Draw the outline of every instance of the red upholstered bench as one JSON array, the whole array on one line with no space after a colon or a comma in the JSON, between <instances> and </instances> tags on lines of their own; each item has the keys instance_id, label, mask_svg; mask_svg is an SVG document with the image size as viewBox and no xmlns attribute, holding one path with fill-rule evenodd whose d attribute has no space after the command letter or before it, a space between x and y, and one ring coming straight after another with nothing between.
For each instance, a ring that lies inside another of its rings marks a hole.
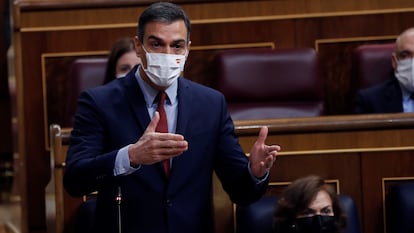
<instances>
[{"instance_id":1,"label":"red upholstered bench","mask_svg":"<svg viewBox=\"0 0 414 233\"><path fill-rule=\"evenodd\" d=\"M244 120L274 118L297 117L319 116L324 114L324 92L323 81L319 69L318 56L315 50L310 48L296 48L292 49L254 49L232 50L224 51L216 54L214 62L217 78L217 89L225 95L230 113L234 120Z\"/></svg>"}]
</instances>

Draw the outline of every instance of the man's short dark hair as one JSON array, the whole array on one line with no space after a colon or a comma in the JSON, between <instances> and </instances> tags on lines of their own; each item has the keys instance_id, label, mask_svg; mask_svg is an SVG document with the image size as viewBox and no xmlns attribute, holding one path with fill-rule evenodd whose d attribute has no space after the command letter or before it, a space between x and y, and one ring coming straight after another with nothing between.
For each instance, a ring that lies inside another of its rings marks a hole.
<instances>
[{"instance_id":1,"label":"man's short dark hair","mask_svg":"<svg viewBox=\"0 0 414 233\"><path fill-rule=\"evenodd\" d=\"M158 3L151 4L148 8L144 10L139 19L138 24L138 30L137 34L139 39L141 43L143 43L144 37L144 33L146 24L150 22L157 22L172 23L178 20L183 20L186 26L187 30L187 43L190 37L191 27L190 21L187 15L182 8L175 4L167 2L156 2Z\"/></svg>"}]
</instances>

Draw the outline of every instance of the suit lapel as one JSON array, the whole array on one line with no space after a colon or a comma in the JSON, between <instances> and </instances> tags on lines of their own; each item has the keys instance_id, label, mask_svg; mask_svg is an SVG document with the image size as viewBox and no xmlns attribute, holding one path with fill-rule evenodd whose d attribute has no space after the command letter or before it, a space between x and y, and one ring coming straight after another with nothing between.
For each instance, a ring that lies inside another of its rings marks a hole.
<instances>
[{"instance_id":1,"label":"suit lapel","mask_svg":"<svg viewBox=\"0 0 414 233\"><path fill-rule=\"evenodd\" d=\"M177 124L176 133L183 135L186 139L186 130L191 118L192 99L191 90L187 82L184 78L178 78L178 85L177 96L178 100L177 119ZM179 172L174 171L181 170L185 170L185 166L190 166L185 162L189 160L185 159L186 152L184 154L174 158L172 161L172 166L170 180L175 185L177 181L181 182L187 180L182 177L177 180L177 176L184 175L187 173Z\"/></svg>"},{"instance_id":2,"label":"suit lapel","mask_svg":"<svg viewBox=\"0 0 414 233\"><path fill-rule=\"evenodd\" d=\"M130 107L137 120L139 126L143 133L150 121L150 117L147 109L146 104L142 91L139 86L139 85L135 79L135 75L134 75L136 70L135 70L131 72L130 72L128 76L124 77L125 81L126 97Z\"/></svg>"},{"instance_id":3,"label":"suit lapel","mask_svg":"<svg viewBox=\"0 0 414 233\"><path fill-rule=\"evenodd\" d=\"M185 135L186 130L187 126L190 121L191 110L192 106L192 100L191 91L187 82L184 78L179 78L178 89L177 93L178 99L177 120L177 126L176 133L179 134Z\"/></svg>"}]
</instances>

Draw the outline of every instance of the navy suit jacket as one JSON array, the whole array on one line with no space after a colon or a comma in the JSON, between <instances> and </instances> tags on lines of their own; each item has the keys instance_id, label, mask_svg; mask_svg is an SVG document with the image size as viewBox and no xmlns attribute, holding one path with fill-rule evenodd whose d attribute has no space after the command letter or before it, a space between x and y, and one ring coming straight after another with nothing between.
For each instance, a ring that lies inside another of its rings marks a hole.
<instances>
[{"instance_id":1,"label":"navy suit jacket","mask_svg":"<svg viewBox=\"0 0 414 233\"><path fill-rule=\"evenodd\" d=\"M243 205L257 200L266 190L268 180L256 185L248 170L248 160L239 143L234 131L234 126L226 105L224 96L217 91L183 78L178 78L178 108L177 133L183 135L188 142L188 151L172 160L171 176L167 179L160 164L142 165L140 169L129 175L115 177L113 173L115 158L119 149L129 144L135 143L142 135L150 120L143 94L135 78L136 67L124 78L115 80L106 85L91 89L81 93L67 156L64 183L66 190L73 196L84 195L97 190L96 232L117 232L117 205L115 200L120 186L122 194L121 212L123 233L161 233L165 232L176 233L210 233L214 232L212 212L212 174L214 170L232 201Z\"/></svg>"},{"instance_id":2,"label":"navy suit jacket","mask_svg":"<svg viewBox=\"0 0 414 233\"><path fill-rule=\"evenodd\" d=\"M402 99L402 92L397 79L396 78L392 78L374 86L364 89L358 92L355 98L354 112L358 114L369 113L396 113L403 112Z\"/></svg>"}]
</instances>

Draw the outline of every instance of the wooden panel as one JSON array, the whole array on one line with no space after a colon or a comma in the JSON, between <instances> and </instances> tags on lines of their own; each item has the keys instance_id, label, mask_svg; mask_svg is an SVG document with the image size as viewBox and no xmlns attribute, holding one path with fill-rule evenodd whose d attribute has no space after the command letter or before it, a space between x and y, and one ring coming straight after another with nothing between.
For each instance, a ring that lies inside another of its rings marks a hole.
<instances>
[{"instance_id":1,"label":"wooden panel","mask_svg":"<svg viewBox=\"0 0 414 233\"><path fill-rule=\"evenodd\" d=\"M316 16L349 15L365 14L369 13L400 12L414 7L414 3L406 0L395 0L390 3L385 0L352 0L348 1L334 0L309 0L305 1L301 0L253 1L217 1L208 3L207 1L178 1L177 3L181 5L193 21L206 22L211 21L222 22L270 18L274 19L287 18L292 18ZM19 17L16 23L19 27L26 28L34 27L77 26L87 27L91 25L114 25L136 24L136 15L142 11L146 5L153 1L138 1L125 0L117 1L116 5L111 4L112 0L83 1L58 0L20 0L15 3L18 8L16 13ZM49 17L43 17L45 13ZM229 11L228 9L238 9ZM47 20L52 18L56 20Z\"/></svg>"},{"instance_id":2,"label":"wooden panel","mask_svg":"<svg viewBox=\"0 0 414 233\"><path fill-rule=\"evenodd\" d=\"M50 205L55 209L49 211L51 212L49 216L48 222L53 223L48 227L48 232L61 233L68 232L74 232L74 227L76 215L79 207L82 202L82 198L76 198L72 197L64 190L63 183L63 177L68 146L68 140L70 132L70 129L61 129L59 125L53 125L50 126L51 142L51 146L52 178L52 183L53 187L51 193L47 193L49 197L50 195L54 201L54 205Z\"/></svg>"},{"instance_id":3,"label":"wooden panel","mask_svg":"<svg viewBox=\"0 0 414 233\"><path fill-rule=\"evenodd\" d=\"M414 151L406 151L390 153L385 152L379 153L364 153L361 157L361 166L363 169L361 174L363 195L364 206L363 211L363 221L367 223L371 222L375 222L380 224L364 224L364 232L385 232L384 227L383 214L384 208L383 197L382 180L385 178L393 178L414 177L414 171L413 167L414 161Z\"/></svg>"},{"instance_id":4,"label":"wooden panel","mask_svg":"<svg viewBox=\"0 0 414 233\"><path fill-rule=\"evenodd\" d=\"M258 134L260 127L265 126L269 127L269 135L267 139L267 143L276 143L281 145L283 149L281 155L310 154L318 154L352 152L381 151L401 150L414 149L414 145L411 139L413 132L412 126L414 117L414 113L400 113L396 114L347 115L341 116L326 116L310 118L300 118L260 120L236 121L236 133L242 136L239 140L247 154L250 148L254 143Z\"/></svg>"}]
</instances>

